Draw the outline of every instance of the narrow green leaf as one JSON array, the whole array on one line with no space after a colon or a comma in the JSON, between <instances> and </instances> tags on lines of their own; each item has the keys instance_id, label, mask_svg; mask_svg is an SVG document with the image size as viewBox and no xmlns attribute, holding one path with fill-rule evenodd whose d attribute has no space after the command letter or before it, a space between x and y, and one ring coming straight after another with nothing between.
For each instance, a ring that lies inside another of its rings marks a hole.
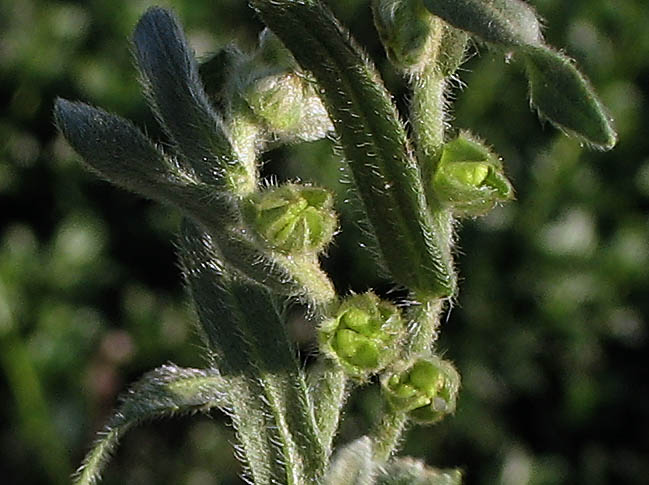
<instances>
[{"instance_id":1,"label":"narrow green leaf","mask_svg":"<svg viewBox=\"0 0 649 485\"><path fill-rule=\"evenodd\" d=\"M423 0L424 4L428 10L453 26L477 36L485 41L507 47L512 47L526 45L542 45L542 36L539 22L533 9L528 4L521 0Z\"/></svg>"},{"instance_id":2,"label":"narrow green leaf","mask_svg":"<svg viewBox=\"0 0 649 485\"><path fill-rule=\"evenodd\" d=\"M282 481L285 476L285 470L281 463L283 455L275 443L279 440L272 412L264 397L264 390L259 381L260 362L251 360L250 350L245 328L240 328L238 316L232 307L232 294L225 266L215 253L210 238L189 221L185 221L182 227L179 245L179 253L185 278L197 312L201 328L209 347L214 364L226 376L233 379L233 398L231 404L231 415L242 449L242 459L247 463L249 474L256 483L270 483L273 479Z\"/></svg>"},{"instance_id":3,"label":"narrow green leaf","mask_svg":"<svg viewBox=\"0 0 649 485\"><path fill-rule=\"evenodd\" d=\"M325 480L325 485L373 485L375 477L378 471L378 467L373 461L371 440L367 437L363 437L351 443L346 445L335 455Z\"/></svg>"},{"instance_id":4,"label":"narrow green leaf","mask_svg":"<svg viewBox=\"0 0 649 485\"><path fill-rule=\"evenodd\" d=\"M144 87L149 95L153 109L176 146L204 182L226 187L237 193L249 193L255 189L257 181L256 166L241 166L234 153L222 120L210 104L200 79L198 67L192 51L175 16L169 10L153 7L144 14L138 23L133 36L134 48Z\"/></svg>"},{"instance_id":5,"label":"narrow green leaf","mask_svg":"<svg viewBox=\"0 0 649 485\"><path fill-rule=\"evenodd\" d=\"M301 67L313 73L322 90L321 94L339 136L352 170L355 181L389 269L398 283L434 295L449 295L453 293L455 285L452 263L440 248L440 242L427 207L419 168L411 152L404 127L391 100L374 67L352 42L349 35L322 3L312 0L299 1L283 0L254 0L250 3L257 9L263 20L291 51Z\"/></svg>"},{"instance_id":6,"label":"narrow green leaf","mask_svg":"<svg viewBox=\"0 0 649 485\"><path fill-rule=\"evenodd\" d=\"M426 466L423 461L407 457L398 459L388 463L383 469L376 481L376 485L461 485L462 481L462 475L461 471L457 469L449 470L442 470Z\"/></svg>"},{"instance_id":7,"label":"narrow green leaf","mask_svg":"<svg viewBox=\"0 0 649 485\"><path fill-rule=\"evenodd\" d=\"M249 382L258 382L263 390L264 398L257 396L253 401L263 402L272 414L282 448L288 483L301 483L305 480L317 481L323 475L326 464L326 455L317 431L313 409L308 396L304 375L297 361L295 351L278 313L277 305L266 289L259 285L233 277L210 249L208 239L195 227L185 222L181 237L181 254L186 277L208 342L215 355L217 365L225 375L240 374L247 376ZM246 415L241 415L240 419L246 419Z\"/></svg>"},{"instance_id":8,"label":"narrow green leaf","mask_svg":"<svg viewBox=\"0 0 649 485\"><path fill-rule=\"evenodd\" d=\"M119 440L129 428L152 419L196 412L205 412L215 407L226 409L229 405L230 382L213 369L203 370L182 368L169 364L150 372L138 381L122 398L122 403L100 436L93 449L86 457L83 464L77 472L74 479L75 485L92 485L99 481L101 472L117 445Z\"/></svg>"},{"instance_id":9,"label":"narrow green leaf","mask_svg":"<svg viewBox=\"0 0 649 485\"><path fill-rule=\"evenodd\" d=\"M598 148L606 150L613 148L617 138L611 119L586 79L575 67L571 59L546 47L529 48L519 50L524 60L530 85L531 101L542 117L547 119L559 128Z\"/></svg>"}]
</instances>

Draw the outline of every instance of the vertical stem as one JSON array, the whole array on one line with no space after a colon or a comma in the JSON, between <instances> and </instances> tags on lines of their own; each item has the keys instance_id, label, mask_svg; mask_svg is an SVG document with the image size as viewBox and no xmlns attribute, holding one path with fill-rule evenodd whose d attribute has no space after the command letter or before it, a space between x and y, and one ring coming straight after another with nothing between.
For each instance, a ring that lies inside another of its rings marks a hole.
<instances>
[{"instance_id":1,"label":"vertical stem","mask_svg":"<svg viewBox=\"0 0 649 485\"><path fill-rule=\"evenodd\" d=\"M310 380L310 389L315 411L316 421L323 445L328 455L331 456L333 439L338 428L342 409L349 392L349 388L346 375L341 367L328 358L321 356L315 368L309 376Z\"/></svg>"},{"instance_id":2,"label":"vertical stem","mask_svg":"<svg viewBox=\"0 0 649 485\"><path fill-rule=\"evenodd\" d=\"M438 334L438 330L440 323L440 319L444 306L443 300L439 299L431 299L422 301L417 305L411 308L409 316L410 322L409 339L404 349L405 353L404 358L407 359L412 356L430 353L432 344L436 341Z\"/></svg>"},{"instance_id":3,"label":"vertical stem","mask_svg":"<svg viewBox=\"0 0 649 485\"><path fill-rule=\"evenodd\" d=\"M376 460L383 462L387 461L396 450L404 430L407 424L407 418L404 412L397 413L392 410L386 410L381 419L375 426L370 433L374 446L374 456Z\"/></svg>"}]
</instances>

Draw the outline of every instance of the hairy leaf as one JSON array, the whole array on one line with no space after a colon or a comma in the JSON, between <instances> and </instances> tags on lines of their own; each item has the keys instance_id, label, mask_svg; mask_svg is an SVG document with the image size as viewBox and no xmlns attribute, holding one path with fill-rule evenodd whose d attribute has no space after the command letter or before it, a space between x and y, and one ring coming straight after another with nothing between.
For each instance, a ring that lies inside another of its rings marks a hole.
<instances>
[{"instance_id":1,"label":"hairy leaf","mask_svg":"<svg viewBox=\"0 0 649 485\"><path fill-rule=\"evenodd\" d=\"M455 27L466 31L477 36L482 40L508 47L527 45L542 45L542 38L540 26L534 11L528 4L521 0L423 0L424 4L429 11Z\"/></svg>"},{"instance_id":2,"label":"hairy leaf","mask_svg":"<svg viewBox=\"0 0 649 485\"><path fill-rule=\"evenodd\" d=\"M239 194L253 191L256 184L256 168L252 166L242 166L235 156L222 120L211 106L200 79L197 63L178 22L170 11L155 7L148 10L138 23L133 38L135 53L142 76L143 84L149 95L152 106L164 128L181 153L205 182L227 187Z\"/></svg>"},{"instance_id":3,"label":"hairy leaf","mask_svg":"<svg viewBox=\"0 0 649 485\"><path fill-rule=\"evenodd\" d=\"M205 334L218 366L225 375L245 375L250 386L260 385L263 395L247 396L248 403L233 404L233 411L240 420L247 420L249 412L267 407L272 416L282 448L288 483L299 483L303 479L316 480L323 474L326 463L326 454L316 430L315 418L306 387L304 375L297 361L295 351L279 315L277 305L266 289L259 285L233 277L216 257L215 251L210 249L209 237L187 221L183 226L180 246L185 275ZM238 432L245 444L259 439L255 436L247 436L240 427ZM238 413L236 406L254 407Z\"/></svg>"},{"instance_id":4,"label":"hairy leaf","mask_svg":"<svg viewBox=\"0 0 649 485\"><path fill-rule=\"evenodd\" d=\"M422 461L407 457L405 458L397 459L387 464L375 482L376 485L461 485L462 481L462 474L460 470L441 470L429 467Z\"/></svg>"},{"instance_id":5,"label":"hairy leaf","mask_svg":"<svg viewBox=\"0 0 649 485\"><path fill-rule=\"evenodd\" d=\"M129 390L122 398L122 403L100 436L93 449L86 457L83 464L75 476L75 485L91 485L98 482L103 468L121 438L128 429L145 421L157 418L202 411L204 412L216 407L224 409L229 406L231 386L229 381L213 369L203 370L182 368L170 364L161 367L147 374L133 386Z\"/></svg>"},{"instance_id":6,"label":"hairy leaf","mask_svg":"<svg viewBox=\"0 0 649 485\"><path fill-rule=\"evenodd\" d=\"M548 48L524 48L520 52L524 60L530 85L531 102L537 109L542 117L546 118L559 128L601 149L611 149L616 143L617 136L612 125L611 119L586 79L575 67L571 59Z\"/></svg>"}]
</instances>

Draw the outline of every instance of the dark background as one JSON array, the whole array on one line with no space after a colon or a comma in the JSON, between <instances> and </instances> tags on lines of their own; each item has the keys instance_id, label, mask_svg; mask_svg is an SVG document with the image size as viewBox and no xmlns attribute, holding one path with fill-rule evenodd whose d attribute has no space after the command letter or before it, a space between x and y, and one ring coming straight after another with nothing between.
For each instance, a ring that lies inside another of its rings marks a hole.
<instances>
[{"instance_id":1,"label":"dark background","mask_svg":"<svg viewBox=\"0 0 649 485\"><path fill-rule=\"evenodd\" d=\"M463 467L468 484L648 483L649 471L649 378L647 326L649 311L649 103L649 6L645 0L537 0L532 2L545 21L547 41L576 58L616 120L620 141L612 152L590 151L538 121L526 99L526 82L519 65L506 63L503 55L475 46L455 88L454 125L482 136L501 154L517 192L517 200L483 218L464 222L459 231L458 265L462 279L460 295L443 327L439 348L462 371L463 386L456 416L434 427L412 428L403 451L441 467ZM130 118L158 140L161 133L140 94L127 40L140 14L154 2L103 0L76 1L0 0L0 475L6 483L64 484L116 403L116 395L143 372L168 361L200 367L199 346L175 261L173 242L179 215L107 184L86 173L53 127L51 112L55 96L83 100ZM239 466L232 456L233 431L221 414L198 417L151 423L128 434L105 476L104 484L164 483L193 485L238 483ZM287 178L301 177L337 189L344 226L325 263L341 292L390 287L374 273L371 258L362 251L337 173L338 163L326 141L276 150L266 155L266 170ZM176 9L199 56L214 52L231 40L251 48L261 27L243 0L179 1L159 2ZM366 0L331 0L329 4L375 59L402 106L406 95L401 81L385 62ZM363 432L377 411L376 385L359 390L349 404L340 437L341 443ZM296 314L293 323L298 330L305 325Z\"/></svg>"}]
</instances>

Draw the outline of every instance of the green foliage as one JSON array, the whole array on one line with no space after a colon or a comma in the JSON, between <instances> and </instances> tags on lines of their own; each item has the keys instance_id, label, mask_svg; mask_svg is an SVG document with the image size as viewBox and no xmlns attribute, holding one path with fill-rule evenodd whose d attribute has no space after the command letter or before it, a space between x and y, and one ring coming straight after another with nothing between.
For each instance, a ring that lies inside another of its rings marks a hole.
<instances>
[{"instance_id":1,"label":"green foliage","mask_svg":"<svg viewBox=\"0 0 649 485\"><path fill-rule=\"evenodd\" d=\"M479 215L511 196L512 188L502 173L500 161L478 142L464 135L441 147L444 121L439 96L443 96L445 69L439 66L445 40L461 59L463 47L456 49L457 38L422 8L417 14L434 28L421 34L423 42L431 41L430 66L421 69L413 111L418 123L419 162L410 150L410 139L375 68L344 34L333 14L317 2L270 2L255 0L252 4L293 55L300 67L313 73L342 144L382 254L396 282L405 284L422 303L411 315L416 324L405 328L399 309L370 293L349 297L337 306L337 297L321 294L322 279L307 272L304 262L317 263L318 253L331 241L337 223L328 191L290 184L258 192L257 146L245 157L237 148L250 143L264 130L248 119L249 132L235 129L243 113L237 108L239 94L259 121L275 132L289 131L302 122L300 110L302 87L289 79L255 75L265 67L271 73L297 69L290 55L270 36L263 38L257 55L262 65L232 61L232 69L241 68L244 90L231 90L225 119L213 110L198 75L199 70L180 26L169 10L150 8L139 21L134 34L135 55L152 108L175 147L175 158L166 157L129 122L86 105L57 100L54 116L61 131L92 169L115 183L176 207L188 218L183 225L179 250L184 273L203 333L211 370L223 375L214 402L227 402L250 480L256 483L318 483L328 471L333 436L345 397L345 375L327 369L310 389L266 280L275 276L270 267L253 276L249 268L260 264L231 249L244 243L290 275L276 292L319 304L313 307L315 320L325 320L320 329L321 359L332 358L353 377L362 378L391 366L380 378L389 409L371 435L343 453L341 471L330 472L354 483L373 483L376 467L390 458L406 421L434 424L455 411L460 376L451 364L431 353L441 306L438 298L452 295L456 278L450 253L452 235L445 229L453 215ZM165 414L170 406L180 412L209 404L202 389L160 400L160 389L142 384L124 406L123 417L87 457L77 483L93 483L123 428L153 413ZM468 31L494 25L496 15L520 20L519 4L490 12L471 2L459 18L469 17ZM496 25L497 44L533 45L524 35L515 39ZM454 480L453 476L420 470L420 481ZM403 468L382 471L386 481L403 481ZM422 172L433 174L431 187L425 193ZM598 107L600 103L587 91L576 94ZM466 26L444 10L440 15L457 26ZM398 342L404 329L409 333L402 353ZM425 118L439 130L430 133L421 125ZM293 293L293 279L304 289ZM437 164L433 158L436 150L442 150ZM383 24L384 40L391 40Z\"/></svg>"},{"instance_id":2,"label":"green foliage","mask_svg":"<svg viewBox=\"0 0 649 485\"><path fill-rule=\"evenodd\" d=\"M397 69L407 75L403 83L378 52L367 1L327 2L371 54L403 114L408 99L412 147L422 171L425 192L441 153L439 143L454 139L456 130L429 130L439 113L429 101L436 98L445 121L481 134L504 156L506 173L516 185L518 202L501 207L477 221L463 222L461 251L454 252L462 269L461 295L434 349L447 352L465 377L456 415L430 430L410 429L407 440L396 440L406 453L443 466L463 464L471 483L641 482L647 470L639 452L644 438L632 430L620 435L620 415L640 429L646 420L642 364L647 283L643 270L648 236L644 222L646 144L641 129L645 122L643 73L648 45L643 2L631 0L611 8L608 2L533 2L543 17L547 40L578 60L616 119L622 143L612 154L581 154L577 143L555 138L555 131L536 128L523 100L524 84L515 70L502 70L499 51L474 56L475 43L469 42L469 62L461 72L439 67L442 89L413 89L436 84L434 73ZM2 3L0 63L4 102L0 119L0 194L6 223L0 228L0 318L5 400L2 407L3 468L25 483L67 483L66 453L77 463L89 439L87 432L102 425L114 394L131 378L169 359L191 368L201 365L179 294L168 240L178 221L176 213L111 190L77 170L73 153L54 136L49 113L54 95L88 100L133 119L153 139L165 139L141 107L125 41L145 6L101 1L86 5L54 4L30 0ZM359 216L358 204L337 181L340 162L327 141L265 151L299 139L274 133L245 103L221 103L204 78L207 93L232 140L237 157L267 162L261 173L277 172L281 183L306 180L333 190L342 231L325 254L325 267L341 292L349 288L361 294L372 286L381 297L401 304L410 328L420 326L422 306L408 307L414 295L384 293L393 277L376 269L377 253L358 246L359 232L350 222ZM226 443L236 441L222 414L212 413L215 422L186 418L181 427L143 427L127 437L104 482L154 482L162 476L171 483L215 481L230 484L240 472ZM322 435L338 433L337 443L352 441L381 418L381 399L373 383L354 392L342 423L326 409L352 389L329 360L299 364L308 370L309 393L329 392L329 403L312 401ZM211 5L173 1L199 58L236 38L245 59L256 58L258 25L244 3L227 1ZM285 296L305 295L299 281L286 285L287 273L243 236L229 250L233 261L248 247L250 262L267 261L267 265L231 269L240 279L254 277ZM304 330L319 321L304 323L295 307L282 317L307 356L314 353ZM315 92L313 76L302 70L297 76ZM458 77L469 86L461 92L454 90ZM182 460L155 458L176 456L182 439ZM272 282L266 274L269 269L279 270ZM434 335L441 329L434 326L421 334ZM512 58L525 62L521 49ZM456 99L454 114L447 103Z\"/></svg>"}]
</instances>

